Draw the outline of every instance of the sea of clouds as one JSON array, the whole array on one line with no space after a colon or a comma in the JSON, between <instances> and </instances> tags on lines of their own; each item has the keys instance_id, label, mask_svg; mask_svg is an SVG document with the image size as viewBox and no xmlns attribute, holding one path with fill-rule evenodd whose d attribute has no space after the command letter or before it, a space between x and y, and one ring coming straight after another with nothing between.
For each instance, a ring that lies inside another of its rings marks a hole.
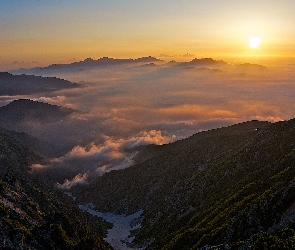
<instances>
[{"instance_id":1,"label":"sea of clouds","mask_svg":"<svg viewBox=\"0 0 295 250\"><path fill-rule=\"evenodd\" d=\"M66 71L55 72L54 76L82 84L82 88L63 90L46 94L24 96L26 98L71 108L82 112L73 114L61 121L49 124L39 124L35 122L23 127L26 132L43 140L48 141L64 150L65 154L50 161L46 166L34 165L33 169L37 170L43 168L58 168L71 169L72 173L71 177L58 185L64 188L68 188L77 183L86 183L89 176L100 175L110 170L127 168L133 163L132 159L141 145L152 144L164 144L185 138L197 132L255 119L273 122L293 118L295 107L295 75L294 66L290 65L280 69L268 68L263 70L252 67L242 69L233 65L226 65L218 70L210 68L178 67L172 64L162 64L156 65L132 65L110 66L68 72ZM6 105L9 101L20 97L2 96L0 105ZM48 74L43 73L43 76L53 76L52 73Z\"/></svg>"}]
</instances>

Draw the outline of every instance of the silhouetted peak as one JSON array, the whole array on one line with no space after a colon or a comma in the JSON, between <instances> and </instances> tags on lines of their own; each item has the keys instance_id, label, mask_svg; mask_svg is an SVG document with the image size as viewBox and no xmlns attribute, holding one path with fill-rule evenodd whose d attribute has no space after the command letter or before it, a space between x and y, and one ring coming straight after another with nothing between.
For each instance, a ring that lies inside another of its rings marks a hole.
<instances>
[{"instance_id":1,"label":"silhouetted peak","mask_svg":"<svg viewBox=\"0 0 295 250\"><path fill-rule=\"evenodd\" d=\"M202 58L200 59L196 58L189 62L184 62L179 64L179 66L186 66L184 67L193 66L209 66L222 65L226 65L227 63L225 61L221 60L215 60L211 58Z\"/></svg>"},{"instance_id":2,"label":"silhouetted peak","mask_svg":"<svg viewBox=\"0 0 295 250\"><path fill-rule=\"evenodd\" d=\"M241 64L237 65L237 67L242 68L261 69L266 69L266 67L262 65L256 64L246 63Z\"/></svg>"},{"instance_id":3,"label":"silhouetted peak","mask_svg":"<svg viewBox=\"0 0 295 250\"><path fill-rule=\"evenodd\" d=\"M204 64L208 64L206 65L211 64L222 63L226 63L224 61L220 60L215 60L211 58L206 58L198 59L196 58L194 59L189 63Z\"/></svg>"},{"instance_id":4,"label":"silhouetted peak","mask_svg":"<svg viewBox=\"0 0 295 250\"><path fill-rule=\"evenodd\" d=\"M79 87L79 85L66 80L54 77L45 77L30 75L13 75L7 72L0 72L0 93L3 95L20 95L38 93L55 91L61 89L70 88L74 88Z\"/></svg>"},{"instance_id":5,"label":"silhouetted peak","mask_svg":"<svg viewBox=\"0 0 295 250\"><path fill-rule=\"evenodd\" d=\"M0 77L2 78L3 77L7 77L13 75L7 72L0 72Z\"/></svg>"},{"instance_id":6,"label":"silhouetted peak","mask_svg":"<svg viewBox=\"0 0 295 250\"><path fill-rule=\"evenodd\" d=\"M116 61L116 59L107 57L103 57L101 58L97 61L104 62L109 62Z\"/></svg>"},{"instance_id":7,"label":"silhouetted peak","mask_svg":"<svg viewBox=\"0 0 295 250\"><path fill-rule=\"evenodd\" d=\"M29 99L17 99L19 100L14 100L2 108L7 107L19 106L20 107L23 109L30 107L34 108L35 107L50 107L55 109L59 109L59 108L71 110L72 112L76 110L60 106L54 105L51 104L38 101L36 101Z\"/></svg>"},{"instance_id":8,"label":"silhouetted peak","mask_svg":"<svg viewBox=\"0 0 295 250\"><path fill-rule=\"evenodd\" d=\"M144 63L150 62L161 61L161 60L151 56L147 56L149 57L142 57L135 60L135 61L140 62L146 62Z\"/></svg>"},{"instance_id":9,"label":"silhouetted peak","mask_svg":"<svg viewBox=\"0 0 295 250\"><path fill-rule=\"evenodd\" d=\"M81 112L70 108L54 105L47 103L32 100L28 99L18 99L20 100L15 100L6 105L7 106L0 107L0 116L4 119L12 121L16 121L26 119L35 119L46 122L49 121L55 121L60 119L72 113L77 112Z\"/></svg>"},{"instance_id":10,"label":"silhouetted peak","mask_svg":"<svg viewBox=\"0 0 295 250\"><path fill-rule=\"evenodd\" d=\"M91 58L87 58L83 61L86 62L91 62L95 60Z\"/></svg>"}]
</instances>

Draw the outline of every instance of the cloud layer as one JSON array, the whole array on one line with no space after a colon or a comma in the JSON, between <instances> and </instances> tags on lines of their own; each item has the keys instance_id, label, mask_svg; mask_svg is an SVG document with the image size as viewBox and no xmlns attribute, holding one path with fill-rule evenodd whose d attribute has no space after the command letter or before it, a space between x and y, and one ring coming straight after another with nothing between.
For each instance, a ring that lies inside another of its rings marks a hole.
<instances>
[{"instance_id":1,"label":"cloud layer","mask_svg":"<svg viewBox=\"0 0 295 250\"><path fill-rule=\"evenodd\" d=\"M89 176L102 174L108 170L125 168L132 164L132 157L138 146L151 143L158 144L163 144L187 137L196 132L254 119L276 121L293 118L295 107L295 74L290 65L276 70L271 68L262 71L249 67L240 72L240 68L233 65L225 65L218 72L215 67L207 68L183 67L168 64L149 67L142 67L126 65L107 67L89 70L81 70L69 73L61 72L54 75L58 77L83 84L83 88L59 91L51 93L46 96L30 95L25 97L32 99L72 108L84 113L74 114L59 122L47 125L34 123L23 125L21 129L44 140L49 141L58 147L65 154L61 157L52 160L49 167L71 169L74 173L60 186L67 188L76 183L85 182ZM3 96L0 100L4 105L13 97Z\"/></svg>"},{"instance_id":2,"label":"cloud layer","mask_svg":"<svg viewBox=\"0 0 295 250\"><path fill-rule=\"evenodd\" d=\"M163 135L161 131L152 130L150 131L141 131L138 135L125 139L119 139L115 140L114 138L107 136L103 136L104 142L98 145L93 142L84 146L76 146L62 157L52 159L47 165L35 164L31 166L33 172L40 170L46 170L50 172L57 170L56 169L63 170L71 175L75 175L71 180L67 179L61 184L58 183L58 187L66 189L70 189L74 185L87 183L88 177L100 176L106 172L127 168L133 163L132 158L137 152L139 146L150 144L155 144L160 145L172 142L176 139L176 135L171 137Z\"/></svg>"}]
</instances>

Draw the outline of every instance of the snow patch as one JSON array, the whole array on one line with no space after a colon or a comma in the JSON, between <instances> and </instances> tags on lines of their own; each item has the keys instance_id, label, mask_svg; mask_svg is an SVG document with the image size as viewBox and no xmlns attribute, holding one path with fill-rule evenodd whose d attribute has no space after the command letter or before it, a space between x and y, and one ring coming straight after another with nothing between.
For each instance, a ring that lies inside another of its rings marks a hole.
<instances>
[{"instance_id":1,"label":"snow patch","mask_svg":"<svg viewBox=\"0 0 295 250\"><path fill-rule=\"evenodd\" d=\"M134 239L134 237L130 237L130 231L141 227L140 220L137 220L143 212L143 209L131 215L127 216L119 215L111 213L102 213L95 210L94 211L95 205L90 203L83 205L79 205L80 209L89 213L94 216L102 217L105 220L113 224L113 228L109 230L106 238L104 239L116 250L136 250L134 249L140 250L145 248L137 248L132 246L132 242Z\"/></svg>"}]
</instances>

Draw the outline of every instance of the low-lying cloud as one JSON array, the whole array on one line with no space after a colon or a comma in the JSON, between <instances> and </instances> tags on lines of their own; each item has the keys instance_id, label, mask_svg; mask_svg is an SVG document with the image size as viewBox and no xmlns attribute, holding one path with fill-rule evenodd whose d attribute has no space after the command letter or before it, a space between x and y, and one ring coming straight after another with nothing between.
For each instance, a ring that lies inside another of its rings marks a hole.
<instances>
[{"instance_id":1,"label":"low-lying cloud","mask_svg":"<svg viewBox=\"0 0 295 250\"><path fill-rule=\"evenodd\" d=\"M61 96L57 95L59 96L47 97L43 96L32 100L36 101L43 102L55 105L59 105L64 102L66 98L65 96Z\"/></svg>"},{"instance_id":2,"label":"low-lying cloud","mask_svg":"<svg viewBox=\"0 0 295 250\"><path fill-rule=\"evenodd\" d=\"M113 169L122 169L131 165L133 156L136 152L138 146L152 143L160 145L184 138L201 131L254 119L273 121L271 122L293 118L295 107L294 99L295 93L295 73L289 65L279 69L271 68L262 71L243 68L243 73L239 72L239 68L233 65L224 65L220 72L215 70L216 66L206 68L178 67L173 64L139 67L132 65L111 66L88 70L81 70L74 72L55 72L54 76L82 84L84 88L61 90L40 96L36 95L25 96L32 99L75 109L83 112L72 114L60 121L50 124L39 124L35 121L25 124L17 124L22 130L54 145L63 154L50 162L46 169L68 169L72 171L66 182L60 182L63 187L71 187L72 183L79 183L88 180L91 176L100 175ZM1 103L5 104L15 97L4 96L0 98ZM34 170L43 168L35 166Z\"/></svg>"},{"instance_id":3,"label":"low-lying cloud","mask_svg":"<svg viewBox=\"0 0 295 250\"><path fill-rule=\"evenodd\" d=\"M84 174L78 174L71 180L66 179L63 184L61 184L57 183L57 187L63 189L70 189L74 186L78 184L88 184L87 180L88 176L85 172Z\"/></svg>"},{"instance_id":4,"label":"low-lying cloud","mask_svg":"<svg viewBox=\"0 0 295 250\"><path fill-rule=\"evenodd\" d=\"M104 136L104 142L98 145L93 142L85 146L76 146L62 157L52 159L49 164L45 165L35 164L31 166L33 171L43 170L47 168L53 171L56 169L63 169L75 174L75 177L71 180L66 179L63 184L58 184L59 187L67 189L79 183L86 183L87 178L103 174L112 170L117 170L127 168L133 163L132 158L137 152L139 146L150 144L155 144L160 145L169 143L174 141L177 137L173 136L170 137L163 135L161 131L152 130L150 131L142 131L136 136L126 139L115 139L108 136Z\"/></svg>"}]
</instances>

